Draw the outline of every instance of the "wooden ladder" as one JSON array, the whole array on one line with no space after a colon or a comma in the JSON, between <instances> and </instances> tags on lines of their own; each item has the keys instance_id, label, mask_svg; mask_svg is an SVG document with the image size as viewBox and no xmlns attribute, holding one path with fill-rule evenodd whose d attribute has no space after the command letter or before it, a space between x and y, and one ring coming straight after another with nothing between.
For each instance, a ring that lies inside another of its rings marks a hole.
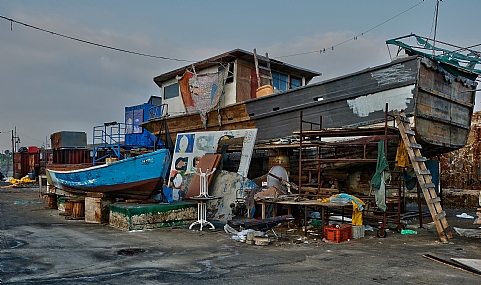
<instances>
[{"instance_id":1,"label":"wooden ladder","mask_svg":"<svg viewBox=\"0 0 481 285\"><path fill-rule=\"evenodd\" d=\"M268 53L266 53L265 58L261 57L258 58L258 56L255 48L253 51L255 63L258 87L261 87L261 78L266 79L268 80L268 84L272 86L272 81L273 81L269 58ZM259 64L260 59L261 60L265 61L265 66ZM262 72L261 74L260 70L261 68Z\"/></svg>"},{"instance_id":2,"label":"wooden ladder","mask_svg":"<svg viewBox=\"0 0 481 285\"><path fill-rule=\"evenodd\" d=\"M427 159L421 155L421 145L417 144L414 131L411 128L409 118L406 117L403 112L400 113L396 110L393 111L397 126L405 145L416 175L435 225L441 241L446 242L452 237L452 233L447 221L445 211L443 211L441 204L441 199L437 195L435 191L435 186L432 182L432 177L430 172L426 167L425 162Z\"/></svg>"}]
</instances>

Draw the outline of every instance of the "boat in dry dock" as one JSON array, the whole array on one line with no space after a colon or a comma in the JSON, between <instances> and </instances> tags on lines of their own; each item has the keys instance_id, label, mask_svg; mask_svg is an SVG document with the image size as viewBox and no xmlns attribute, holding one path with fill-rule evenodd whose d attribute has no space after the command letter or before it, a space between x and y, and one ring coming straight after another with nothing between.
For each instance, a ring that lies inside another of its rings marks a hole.
<instances>
[{"instance_id":1,"label":"boat in dry dock","mask_svg":"<svg viewBox=\"0 0 481 285\"><path fill-rule=\"evenodd\" d=\"M141 199L146 199L156 190L161 188L170 166L171 157L169 149L161 149L152 152L112 162L74 170L56 170L49 168L46 172L48 183L63 191L75 193L84 193L91 192L109 194L113 196L129 197L129 196Z\"/></svg>"},{"instance_id":2,"label":"boat in dry dock","mask_svg":"<svg viewBox=\"0 0 481 285\"><path fill-rule=\"evenodd\" d=\"M253 128L258 128L257 142L261 142L288 137L300 129L300 111L305 121L318 122L322 119L322 128L357 127L384 122L386 103L389 111L402 109L412 120L418 141L422 145L424 154L441 154L464 147L468 137L475 100L476 80L481 71L475 68L481 61L478 52L436 41L436 47L428 43L432 40L414 35L386 41L388 44L397 46L399 51L404 50L405 54L396 57L388 63L343 76L312 84L306 84L319 73L293 68L284 71L282 63L270 64L267 78L274 87L275 93L251 96L261 88L259 65L256 55L243 51L232 52L158 76L154 80L162 90L164 106L158 106L151 109L149 120L141 125L157 136L168 132L174 140L178 133L212 130L227 130ZM215 88L205 89L215 95L213 105L193 104L191 99L196 97L197 75L206 72L227 74L223 80L214 82ZM402 43L408 37L413 37L420 45L420 49ZM277 88L276 81L281 76L285 77L277 82L288 82L286 89ZM269 64L274 62L266 56L262 59ZM194 75L188 68L196 70ZM248 66L249 58L253 63ZM192 73L184 80L188 72ZM166 110L175 110L170 113Z\"/></svg>"}]
</instances>

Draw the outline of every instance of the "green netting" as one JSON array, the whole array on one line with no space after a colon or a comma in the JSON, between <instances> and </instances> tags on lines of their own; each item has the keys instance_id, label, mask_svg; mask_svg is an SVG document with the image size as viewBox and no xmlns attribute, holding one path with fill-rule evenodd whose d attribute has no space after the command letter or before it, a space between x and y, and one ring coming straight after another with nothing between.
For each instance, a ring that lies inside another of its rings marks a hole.
<instances>
[{"instance_id":1,"label":"green netting","mask_svg":"<svg viewBox=\"0 0 481 285\"><path fill-rule=\"evenodd\" d=\"M420 55L455 67L462 70L471 72L479 75L481 74L481 70L475 68L477 64L481 64L481 58L479 58L479 53L472 52L467 49L458 49L455 51L433 46L428 41L421 37L412 34L415 38L420 47L414 47L405 43L404 43L397 39L387 40L386 43L398 46L406 50L407 53L411 55ZM467 55L460 53L464 51L465 52L469 52ZM438 53L439 54L433 53L433 51Z\"/></svg>"}]
</instances>

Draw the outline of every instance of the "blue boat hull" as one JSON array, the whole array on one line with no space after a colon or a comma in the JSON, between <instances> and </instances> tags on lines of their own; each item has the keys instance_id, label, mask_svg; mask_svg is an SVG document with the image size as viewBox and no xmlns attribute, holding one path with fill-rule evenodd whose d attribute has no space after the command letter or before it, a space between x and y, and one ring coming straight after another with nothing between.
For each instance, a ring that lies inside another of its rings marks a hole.
<instances>
[{"instance_id":1,"label":"blue boat hull","mask_svg":"<svg viewBox=\"0 0 481 285\"><path fill-rule=\"evenodd\" d=\"M155 189L161 185L162 179L166 177L168 169L170 165L171 158L169 150L164 149L114 162L108 164L100 165L76 170L64 171L47 169L47 179L49 183L59 189L70 192L88 192L107 193L114 194L118 196L133 196L141 198L146 198L150 196Z\"/></svg>"}]
</instances>

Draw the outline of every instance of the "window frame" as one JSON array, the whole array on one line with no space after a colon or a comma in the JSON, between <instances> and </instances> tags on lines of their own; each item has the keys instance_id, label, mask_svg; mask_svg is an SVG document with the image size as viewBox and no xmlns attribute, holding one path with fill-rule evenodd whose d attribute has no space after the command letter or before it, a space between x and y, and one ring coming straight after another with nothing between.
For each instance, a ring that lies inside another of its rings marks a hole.
<instances>
[{"instance_id":1,"label":"window frame","mask_svg":"<svg viewBox=\"0 0 481 285\"><path fill-rule=\"evenodd\" d=\"M178 97L180 94L180 89L179 84L180 83L176 82L175 83L168 85L163 88L163 96L164 100L165 100ZM175 88L172 86L177 86L177 91L175 95L172 93L175 93L171 90ZM168 90L169 90L169 92L165 92Z\"/></svg>"}]
</instances>

